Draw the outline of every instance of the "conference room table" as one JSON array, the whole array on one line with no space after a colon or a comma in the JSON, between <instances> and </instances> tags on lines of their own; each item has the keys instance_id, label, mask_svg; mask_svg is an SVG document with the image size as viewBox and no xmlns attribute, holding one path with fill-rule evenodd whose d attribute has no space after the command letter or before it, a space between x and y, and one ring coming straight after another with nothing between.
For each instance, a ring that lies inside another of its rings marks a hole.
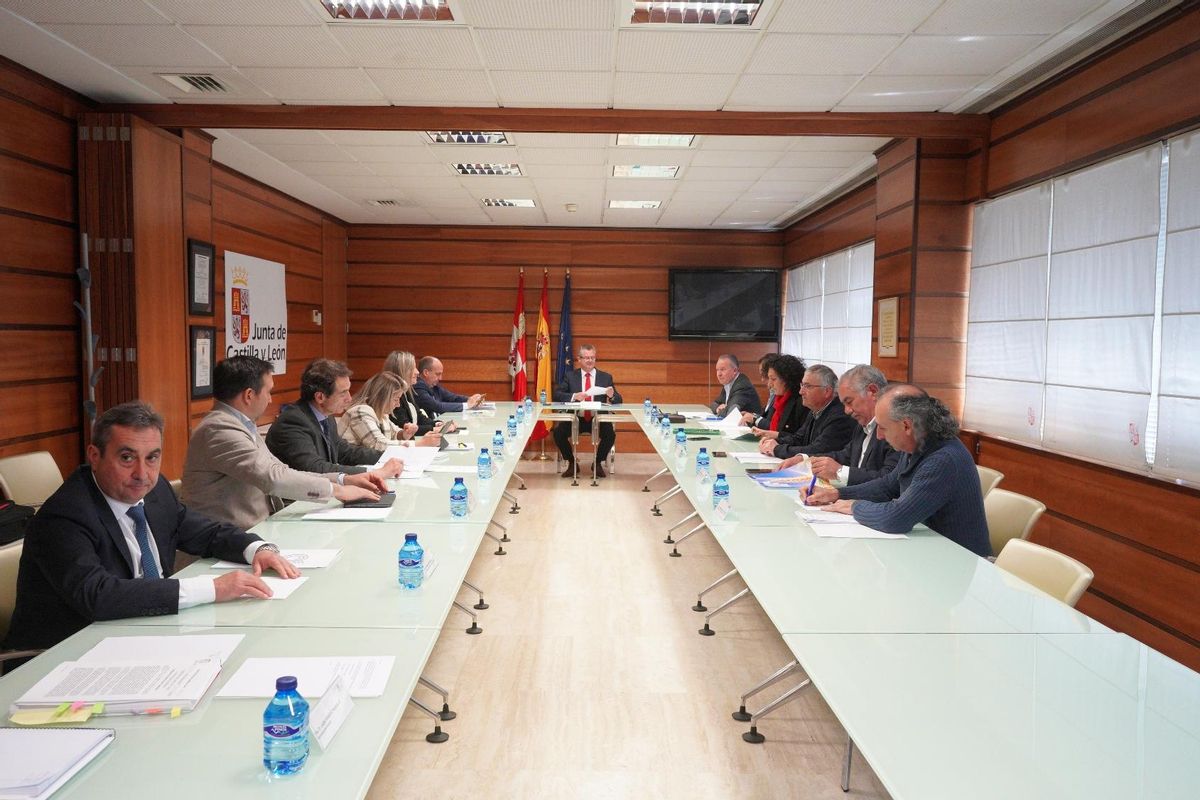
<instances>
[{"instance_id":1,"label":"conference room table","mask_svg":"<svg viewBox=\"0 0 1200 800\"><path fill-rule=\"evenodd\" d=\"M723 516L712 506L711 484L695 475L696 438L681 459L648 423L640 405L605 407L603 414L638 425L649 437L685 502L668 504L646 529L657 536L681 513L708 530L895 800L977 797L1082 798L1200 797L1200 675L1067 606L922 526L898 540L822 538L796 516L795 492L761 488L732 457L714 458L710 473L725 472L731 486L732 511ZM177 720L105 717L95 722L118 729L117 742L55 796L108 797L142 787L183 786L182 793L284 796L363 796L453 604L533 427L526 422L511 452L481 492L473 467L479 450L452 452L442 462L461 467L474 503L467 519L449 517L450 472L430 472L417 482L400 481L397 506L382 521L307 521L300 518L321 505L297 503L253 530L285 548L340 548L340 555L330 567L303 571L310 580L285 601L242 601L191 608L174 615L92 625L0 681L0 703L10 703L58 662L78 655L106 636L240 631L247 636L217 680L216 689L244 658L255 655L396 655L385 697L357 700L355 711L327 754L316 748L304 772L289 779L269 779L261 767L258 723L265 700L226 700L207 695L197 710ZM407 531L416 532L437 568L420 590L404 593L395 584L395 552ZM513 404L497 404L493 417L465 417L466 440L485 447ZM755 447L714 433L703 446L732 453ZM185 575L210 573L211 560L188 566Z\"/></svg>"}]
</instances>

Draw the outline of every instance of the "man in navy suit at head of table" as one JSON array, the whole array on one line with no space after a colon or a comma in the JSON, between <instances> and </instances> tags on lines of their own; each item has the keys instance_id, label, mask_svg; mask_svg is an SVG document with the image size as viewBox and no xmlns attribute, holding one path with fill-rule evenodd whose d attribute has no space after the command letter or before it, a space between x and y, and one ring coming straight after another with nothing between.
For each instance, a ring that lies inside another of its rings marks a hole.
<instances>
[{"instance_id":1,"label":"man in navy suit at head of table","mask_svg":"<svg viewBox=\"0 0 1200 800\"><path fill-rule=\"evenodd\" d=\"M554 388L553 399L555 403L590 401L617 404L623 403L620 393L615 390L612 374L596 369L597 353L594 345L584 344L578 348L579 368L565 373L562 379ZM575 470L574 455L570 439L571 427L570 422L558 422L553 431L554 439L566 464L562 477L572 477ZM603 464L615 443L616 433L612 423L602 422L599 428L599 441L594 465L596 477L607 477ZM579 417L579 430L581 434L591 431L594 423L592 411L583 411Z\"/></svg>"}]
</instances>

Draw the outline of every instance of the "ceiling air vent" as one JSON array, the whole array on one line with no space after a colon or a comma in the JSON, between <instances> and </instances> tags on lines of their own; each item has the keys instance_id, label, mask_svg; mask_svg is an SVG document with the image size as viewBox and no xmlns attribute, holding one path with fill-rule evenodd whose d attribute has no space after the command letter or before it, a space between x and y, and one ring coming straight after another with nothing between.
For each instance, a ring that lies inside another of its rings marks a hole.
<instances>
[{"instance_id":1,"label":"ceiling air vent","mask_svg":"<svg viewBox=\"0 0 1200 800\"><path fill-rule=\"evenodd\" d=\"M228 93L229 89L215 76L207 74L159 74L157 75L185 93Z\"/></svg>"}]
</instances>

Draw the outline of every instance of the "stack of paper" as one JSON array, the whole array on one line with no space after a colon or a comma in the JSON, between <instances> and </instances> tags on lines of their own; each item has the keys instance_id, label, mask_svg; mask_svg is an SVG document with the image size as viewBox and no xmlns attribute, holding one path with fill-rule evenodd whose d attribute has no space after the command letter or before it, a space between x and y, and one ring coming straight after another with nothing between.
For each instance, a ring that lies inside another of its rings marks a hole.
<instances>
[{"instance_id":1,"label":"stack of paper","mask_svg":"<svg viewBox=\"0 0 1200 800\"><path fill-rule=\"evenodd\" d=\"M0 728L0 798L15 798L41 800L50 796L111 743L116 735L112 730L87 728L41 729Z\"/></svg>"},{"instance_id":2,"label":"stack of paper","mask_svg":"<svg viewBox=\"0 0 1200 800\"><path fill-rule=\"evenodd\" d=\"M748 452L734 452L730 454L736 461L744 465L767 466L775 466L782 463L782 459L754 451Z\"/></svg>"},{"instance_id":3,"label":"stack of paper","mask_svg":"<svg viewBox=\"0 0 1200 800\"><path fill-rule=\"evenodd\" d=\"M876 530L857 522L853 516L806 506L796 511L796 516L809 525L819 537L828 538L896 539L908 539L907 534L892 534Z\"/></svg>"},{"instance_id":4,"label":"stack of paper","mask_svg":"<svg viewBox=\"0 0 1200 800\"><path fill-rule=\"evenodd\" d=\"M400 479L416 479L421 477L425 468L429 466L439 451L438 447L392 445L386 448L383 454L375 465L376 469L392 458L398 459L404 463L404 469Z\"/></svg>"},{"instance_id":5,"label":"stack of paper","mask_svg":"<svg viewBox=\"0 0 1200 800\"><path fill-rule=\"evenodd\" d=\"M813 476L807 465L797 464L785 469L763 474L755 474L749 476L763 487L773 489L790 489L797 490L802 486L810 485Z\"/></svg>"}]
</instances>

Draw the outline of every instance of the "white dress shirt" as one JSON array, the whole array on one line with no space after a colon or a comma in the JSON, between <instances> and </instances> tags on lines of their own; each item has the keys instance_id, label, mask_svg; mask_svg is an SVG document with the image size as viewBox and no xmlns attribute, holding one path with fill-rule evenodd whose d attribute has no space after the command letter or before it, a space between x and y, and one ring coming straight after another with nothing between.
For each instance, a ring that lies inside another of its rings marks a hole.
<instances>
[{"instance_id":1,"label":"white dress shirt","mask_svg":"<svg viewBox=\"0 0 1200 800\"><path fill-rule=\"evenodd\" d=\"M142 578L141 555L142 551L136 539L134 519L128 515L129 509L134 505L144 506L144 501L140 501L136 504L128 504L108 496L100 490L113 513L132 558L135 578ZM179 595L178 608L183 609L215 601L214 576L196 576L188 578L178 578L179 586ZM261 546L268 543L264 541L257 541L250 544L243 553L243 558L247 564L252 563L254 555ZM161 576L163 573L162 565L156 548L152 548L151 555ZM149 537L154 541L152 530Z\"/></svg>"},{"instance_id":2,"label":"white dress shirt","mask_svg":"<svg viewBox=\"0 0 1200 800\"><path fill-rule=\"evenodd\" d=\"M858 464L852 466L860 468L865 456L872 437L875 435L876 423L873 419L866 427ZM844 465L839 468L836 478L844 484L848 481L849 473L851 465Z\"/></svg>"}]
</instances>

